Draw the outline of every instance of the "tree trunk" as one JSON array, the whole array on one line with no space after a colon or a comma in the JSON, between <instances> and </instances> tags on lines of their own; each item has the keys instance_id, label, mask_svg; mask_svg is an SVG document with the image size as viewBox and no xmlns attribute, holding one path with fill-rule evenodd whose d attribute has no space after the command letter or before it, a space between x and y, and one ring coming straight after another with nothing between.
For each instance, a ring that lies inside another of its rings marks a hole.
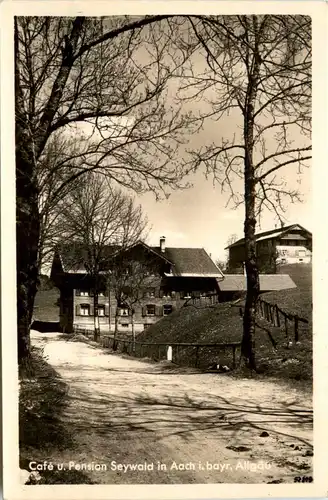
<instances>
[{"instance_id":1,"label":"tree trunk","mask_svg":"<svg viewBox=\"0 0 328 500\"><path fill-rule=\"evenodd\" d=\"M119 313L119 309L120 308L116 307L115 320L114 333L113 350L116 350L117 348L117 344L116 340L118 331L118 324L119 316L118 311Z\"/></svg>"},{"instance_id":2,"label":"tree trunk","mask_svg":"<svg viewBox=\"0 0 328 500\"><path fill-rule=\"evenodd\" d=\"M94 341L98 343L100 336L100 330L99 315L98 302L99 304L98 295L98 289L97 284L94 288L94 300L93 298L94 306Z\"/></svg>"},{"instance_id":3,"label":"tree trunk","mask_svg":"<svg viewBox=\"0 0 328 500\"><path fill-rule=\"evenodd\" d=\"M256 41L255 39L254 61L252 61L253 72L249 75L249 80L245 105L244 116L245 170L244 182L245 205L245 219L244 223L245 243L245 262L247 286L246 300L243 321L243 334L241 350L243 360L248 367L252 370L256 370L255 353L255 345L254 341L256 316L256 305L259 293L259 276L256 258L256 241L255 237L256 219L255 203L256 201L256 177L254 167L253 155L254 141L254 107L259 76L259 70L260 60L258 56ZM256 16L253 16L254 32L257 33L257 23Z\"/></svg>"},{"instance_id":4,"label":"tree trunk","mask_svg":"<svg viewBox=\"0 0 328 500\"><path fill-rule=\"evenodd\" d=\"M16 241L17 275L17 310L18 358L19 362L24 358L28 357L30 352L30 327L32 320L35 296L37 291L39 269L38 268L38 250L40 226L39 220L38 199L38 191L36 181L33 154L30 142L21 126L16 121Z\"/></svg>"},{"instance_id":5,"label":"tree trunk","mask_svg":"<svg viewBox=\"0 0 328 500\"><path fill-rule=\"evenodd\" d=\"M38 203L38 191L35 170L36 163L33 146L29 132L25 113L24 100L20 84L19 72L17 19L15 22L15 108L16 118L15 123L16 177L16 258L17 280L17 319L18 361L20 362L30 354L30 326L32 321L35 296L37 291L38 277L38 249L40 230Z\"/></svg>"},{"instance_id":6,"label":"tree trunk","mask_svg":"<svg viewBox=\"0 0 328 500\"><path fill-rule=\"evenodd\" d=\"M37 291L38 277L38 249L39 227L37 191L31 182L25 177L17 175L17 180L16 185L17 195L16 218L17 216L16 233L17 280L17 316L18 338L18 357L19 361L28 356L30 348L30 336L29 331L32 320L35 296ZM31 166L20 160L17 154L16 161L17 170L25 172Z\"/></svg>"},{"instance_id":7,"label":"tree trunk","mask_svg":"<svg viewBox=\"0 0 328 500\"><path fill-rule=\"evenodd\" d=\"M132 346L132 350L134 354L135 352L135 343L136 339L135 332L134 313L134 311L132 311L131 314L131 318L132 336L133 343Z\"/></svg>"}]
</instances>

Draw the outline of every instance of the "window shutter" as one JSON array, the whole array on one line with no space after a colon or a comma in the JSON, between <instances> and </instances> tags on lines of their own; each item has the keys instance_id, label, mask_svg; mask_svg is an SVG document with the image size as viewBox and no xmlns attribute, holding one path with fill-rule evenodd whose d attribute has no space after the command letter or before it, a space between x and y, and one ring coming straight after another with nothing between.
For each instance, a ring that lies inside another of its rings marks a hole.
<instances>
[{"instance_id":1,"label":"window shutter","mask_svg":"<svg viewBox=\"0 0 328 500\"><path fill-rule=\"evenodd\" d=\"M75 311L76 315L76 316L80 315L80 305L76 305Z\"/></svg>"},{"instance_id":2,"label":"window shutter","mask_svg":"<svg viewBox=\"0 0 328 500\"><path fill-rule=\"evenodd\" d=\"M159 297L162 298L164 294L164 293L163 289L160 289L159 292Z\"/></svg>"},{"instance_id":3,"label":"window shutter","mask_svg":"<svg viewBox=\"0 0 328 500\"><path fill-rule=\"evenodd\" d=\"M146 316L147 309L146 306L143 306L142 309L142 316Z\"/></svg>"},{"instance_id":4,"label":"window shutter","mask_svg":"<svg viewBox=\"0 0 328 500\"><path fill-rule=\"evenodd\" d=\"M107 303L105 306L105 316L109 316L109 306Z\"/></svg>"},{"instance_id":5,"label":"window shutter","mask_svg":"<svg viewBox=\"0 0 328 500\"><path fill-rule=\"evenodd\" d=\"M162 316L163 314L163 307L161 306L156 306L155 311L156 315L158 316Z\"/></svg>"},{"instance_id":6,"label":"window shutter","mask_svg":"<svg viewBox=\"0 0 328 500\"><path fill-rule=\"evenodd\" d=\"M94 309L93 305L90 305L90 316L94 316Z\"/></svg>"}]
</instances>

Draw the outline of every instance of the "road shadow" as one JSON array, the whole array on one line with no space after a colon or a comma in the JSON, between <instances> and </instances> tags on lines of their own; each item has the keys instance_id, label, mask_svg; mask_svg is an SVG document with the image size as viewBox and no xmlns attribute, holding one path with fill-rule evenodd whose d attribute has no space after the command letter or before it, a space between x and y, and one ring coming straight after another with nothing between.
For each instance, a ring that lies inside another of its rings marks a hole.
<instances>
[{"instance_id":1,"label":"road shadow","mask_svg":"<svg viewBox=\"0 0 328 500\"><path fill-rule=\"evenodd\" d=\"M164 377L162 387L161 380L157 377L158 373L145 371L139 373L116 368L111 370L88 367L84 372L80 366L69 368L73 388L68 396L71 402L66 413L66 417L70 423L75 426L77 431L89 430L107 436L118 432L127 440L130 432L156 433L159 440L172 435L179 436L187 441L195 439L197 435L205 432L224 440L252 439L252 435L258 437L263 433L270 435L270 439L279 438L291 443L298 443L311 450L313 445L302 436L300 430L312 432L313 412L305 407L302 401L282 402L280 407L254 403L245 397L229 398L209 392L201 393L193 390L192 377L190 373L190 391L184 393L179 387L179 381L166 389ZM159 395L155 397L147 393L147 387L154 387L159 386ZM96 372L97 378L93 381L92 372ZM149 374L156 376L156 380L150 378ZM142 389L137 388L139 381ZM133 373L137 376L131 379Z\"/></svg>"}]
</instances>

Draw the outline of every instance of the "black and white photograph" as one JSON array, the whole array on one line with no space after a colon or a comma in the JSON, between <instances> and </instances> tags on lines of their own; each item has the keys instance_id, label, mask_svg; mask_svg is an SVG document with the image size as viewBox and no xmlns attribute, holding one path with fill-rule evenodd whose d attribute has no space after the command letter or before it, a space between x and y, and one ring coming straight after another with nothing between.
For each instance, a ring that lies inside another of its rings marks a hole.
<instances>
[{"instance_id":1,"label":"black and white photograph","mask_svg":"<svg viewBox=\"0 0 328 500\"><path fill-rule=\"evenodd\" d=\"M288 496L288 487L293 485L293 496L307 496L318 483L315 473L316 447L314 443L314 386L325 374L315 369L315 341L323 332L315 319L312 266L316 258L316 232L325 229L324 213L314 216L312 149L314 18L307 1L297 10L271 9L230 8L222 8L171 9L110 10L105 15L90 6L86 16L82 9L18 12L6 18L12 77L12 137L6 147L13 159L1 171L12 169L7 193L15 193L6 223L14 222L6 233L14 243L7 262L12 280L3 280L2 289L13 288L6 301L12 308L10 333L15 357L11 363L17 386L16 412L9 419L18 421L15 470L9 471L23 498L42 498L42 490L56 496L56 487L68 486L226 485L226 495L244 496L249 485L260 485L273 496ZM87 498L99 498L86 488ZM132 488L126 498L136 494Z\"/></svg>"}]
</instances>

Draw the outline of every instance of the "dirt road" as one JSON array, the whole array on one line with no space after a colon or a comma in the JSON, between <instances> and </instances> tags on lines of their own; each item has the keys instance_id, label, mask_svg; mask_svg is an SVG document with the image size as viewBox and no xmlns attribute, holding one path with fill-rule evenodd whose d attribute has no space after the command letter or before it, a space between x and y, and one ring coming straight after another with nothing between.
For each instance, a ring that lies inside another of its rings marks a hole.
<instances>
[{"instance_id":1,"label":"dirt road","mask_svg":"<svg viewBox=\"0 0 328 500\"><path fill-rule=\"evenodd\" d=\"M198 483L248 483L293 482L295 477L312 475L312 417L310 396L293 389L287 389L273 382L244 379L238 380L223 374L203 374L161 363L155 364L111 354L79 342L68 342L55 335L32 333L34 344L42 345L49 362L69 385L68 405L64 408L62 418L74 435L75 445L71 451L68 446L60 456L51 457L52 461L60 460L69 469L89 468L88 477L100 484L127 483L133 484Z\"/></svg>"}]
</instances>

